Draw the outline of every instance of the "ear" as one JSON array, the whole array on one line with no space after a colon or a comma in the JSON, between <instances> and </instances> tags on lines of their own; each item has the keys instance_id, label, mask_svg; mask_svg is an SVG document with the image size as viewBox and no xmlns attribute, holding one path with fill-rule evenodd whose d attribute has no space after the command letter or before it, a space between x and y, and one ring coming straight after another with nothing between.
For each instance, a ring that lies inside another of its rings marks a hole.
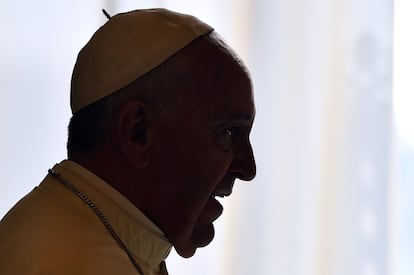
<instances>
[{"instance_id":1,"label":"ear","mask_svg":"<svg viewBox=\"0 0 414 275\"><path fill-rule=\"evenodd\" d=\"M122 153L134 168L144 168L148 166L151 160L149 151L150 145L148 137L148 128L146 116L146 110L145 105L140 101L135 100L126 102L122 105L119 112L117 128L117 136L120 147Z\"/></svg>"}]
</instances>

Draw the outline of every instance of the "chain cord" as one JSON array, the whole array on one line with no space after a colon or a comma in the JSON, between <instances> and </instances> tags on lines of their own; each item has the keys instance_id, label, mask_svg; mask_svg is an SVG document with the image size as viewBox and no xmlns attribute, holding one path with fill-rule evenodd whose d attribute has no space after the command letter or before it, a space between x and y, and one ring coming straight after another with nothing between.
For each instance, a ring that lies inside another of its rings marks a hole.
<instances>
[{"instance_id":1,"label":"chain cord","mask_svg":"<svg viewBox=\"0 0 414 275\"><path fill-rule=\"evenodd\" d=\"M111 225L103 214L91 200L83 193L68 181L61 177L61 175L52 169L48 169L48 173L55 178L61 183L68 189L77 196L93 211L103 224L106 228L112 237L117 243L120 248L125 252L133 265L140 275L145 275L133 256L126 246L122 241Z\"/></svg>"}]
</instances>

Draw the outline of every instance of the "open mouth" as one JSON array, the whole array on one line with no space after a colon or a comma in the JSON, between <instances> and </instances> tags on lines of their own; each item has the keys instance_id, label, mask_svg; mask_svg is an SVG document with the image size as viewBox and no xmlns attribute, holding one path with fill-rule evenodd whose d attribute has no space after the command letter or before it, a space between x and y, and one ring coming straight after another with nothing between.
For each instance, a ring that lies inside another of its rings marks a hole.
<instances>
[{"instance_id":1,"label":"open mouth","mask_svg":"<svg viewBox=\"0 0 414 275\"><path fill-rule=\"evenodd\" d=\"M231 191L214 191L211 195L212 198L218 197L223 198L229 196L231 193Z\"/></svg>"},{"instance_id":2,"label":"open mouth","mask_svg":"<svg viewBox=\"0 0 414 275\"><path fill-rule=\"evenodd\" d=\"M222 194L219 194L213 193L212 196L214 198L218 197L223 198L226 196Z\"/></svg>"},{"instance_id":3,"label":"open mouth","mask_svg":"<svg viewBox=\"0 0 414 275\"><path fill-rule=\"evenodd\" d=\"M225 196L222 194L218 194L214 193L210 195L211 201L208 205L210 216L211 214L210 220L215 220L221 215L223 211L223 207L221 203L221 201Z\"/></svg>"}]
</instances>

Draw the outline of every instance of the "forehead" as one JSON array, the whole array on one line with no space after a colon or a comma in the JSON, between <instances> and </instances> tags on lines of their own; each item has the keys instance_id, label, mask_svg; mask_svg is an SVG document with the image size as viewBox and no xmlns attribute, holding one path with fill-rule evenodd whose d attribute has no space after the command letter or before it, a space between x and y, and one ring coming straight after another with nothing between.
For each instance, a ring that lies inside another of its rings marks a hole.
<instances>
[{"instance_id":1,"label":"forehead","mask_svg":"<svg viewBox=\"0 0 414 275\"><path fill-rule=\"evenodd\" d=\"M189 84L187 98L187 104L190 104L206 112L211 116L217 116L217 119L236 116L247 116L254 117L254 105L252 87L250 76L245 66L238 56L219 38L214 36L205 41L200 40L189 54L194 56Z\"/></svg>"}]
</instances>

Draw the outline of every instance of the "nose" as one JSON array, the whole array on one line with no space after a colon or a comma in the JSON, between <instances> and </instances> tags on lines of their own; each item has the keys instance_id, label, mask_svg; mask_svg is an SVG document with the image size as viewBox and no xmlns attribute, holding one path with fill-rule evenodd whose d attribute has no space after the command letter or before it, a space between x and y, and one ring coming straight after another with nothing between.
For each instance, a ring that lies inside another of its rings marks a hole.
<instances>
[{"instance_id":1,"label":"nose","mask_svg":"<svg viewBox=\"0 0 414 275\"><path fill-rule=\"evenodd\" d=\"M246 181L250 181L255 178L256 172L256 165L253 150L251 145L249 141L238 149L236 152L235 157L232 163L230 168L230 172L234 173L240 179Z\"/></svg>"}]
</instances>

